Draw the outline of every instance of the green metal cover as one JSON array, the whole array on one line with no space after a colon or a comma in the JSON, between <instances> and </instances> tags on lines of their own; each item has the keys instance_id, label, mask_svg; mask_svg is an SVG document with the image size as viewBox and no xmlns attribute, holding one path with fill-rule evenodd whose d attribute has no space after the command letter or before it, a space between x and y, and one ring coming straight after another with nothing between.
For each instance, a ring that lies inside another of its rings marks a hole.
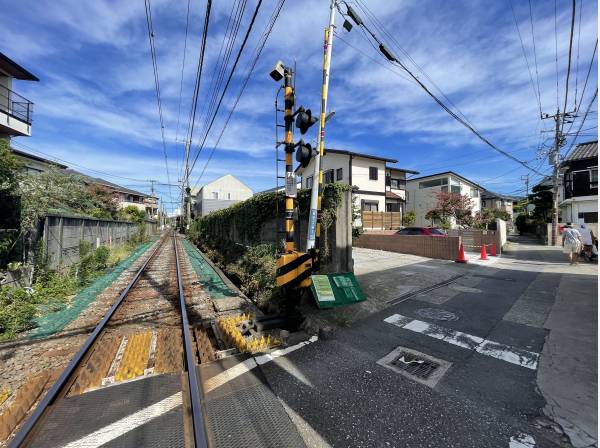
<instances>
[{"instance_id":1,"label":"green metal cover","mask_svg":"<svg viewBox=\"0 0 600 448\"><path fill-rule=\"evenodd\" d=\"M319 308L323 309L349 305L366 300L366 296L355 277L353 273L334 273L336 274L317 275L313 275L311 289Z\"/></svg>"}]
</instances>

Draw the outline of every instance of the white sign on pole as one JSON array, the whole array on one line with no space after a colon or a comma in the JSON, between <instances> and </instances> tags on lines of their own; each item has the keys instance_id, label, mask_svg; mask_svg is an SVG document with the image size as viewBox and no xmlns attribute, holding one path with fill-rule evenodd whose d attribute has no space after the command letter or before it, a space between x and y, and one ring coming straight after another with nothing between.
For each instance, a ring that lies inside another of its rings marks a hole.
<instances>
[{"instance_id":1,"label":"white sign on pole","mask_svg":"<svg viewBox=\"0 0 600 448\"><path fill-rule=\"evenodd\" d=\"M291 172L287 172L286 175L285 190L285 194L287 197L291 197L296 198L297 196L297 184L296 177L295 173Z\"/></svg>"}]
</instances>

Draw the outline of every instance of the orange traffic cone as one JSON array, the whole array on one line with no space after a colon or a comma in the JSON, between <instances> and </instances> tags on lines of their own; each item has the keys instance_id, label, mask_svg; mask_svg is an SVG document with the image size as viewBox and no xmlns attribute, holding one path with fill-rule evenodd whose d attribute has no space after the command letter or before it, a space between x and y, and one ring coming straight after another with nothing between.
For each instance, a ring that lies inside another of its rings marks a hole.
<instances>
[{"instance_id":1,"label":"orange traffic cone","mask_svg":"<svg viewBox=\"0 0 600 448\"><path fill-rule=\"evenodd\" d=\"M459 249L459 253L458 257L455 261L458 263L467 263L467 260L465 256L465 253L463 244L461 242Z\"/></svg>"},{"instance_id":2,"label":"orange traffic cone","mask_svg":"<svg viewBox=\"0 0 600 448\"><path fill-rule=\"evenodd\" d=\"M486 245L482 243L481 250L480 260L488 260L486 249Z\"/></svg>"},{"instance_id":3,"label":"orange traffic cone","mask_svg":"<svg viewBox=\"0 0 600 448\"><path fill-rule=\"evenodd\" d=\"M497 256L496 248L494 243L492 242L490 246L490 256Z\"/></svg>"}]
</instances>

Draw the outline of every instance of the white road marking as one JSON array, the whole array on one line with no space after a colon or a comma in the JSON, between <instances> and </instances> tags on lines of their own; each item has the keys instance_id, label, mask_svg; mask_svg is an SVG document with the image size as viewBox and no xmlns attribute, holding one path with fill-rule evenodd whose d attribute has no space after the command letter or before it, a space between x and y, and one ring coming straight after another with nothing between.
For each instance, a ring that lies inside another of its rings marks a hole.
<instances>
[{"instance_id":1,"label":"white road marking","mask_svg":"<svg viewBox=\"0 0 600 448\"><path fill-rule=\"evenodd\" d=\"M472 350L482 354L502 360L507 362L534 370L537 369L539 354L496 342L472 335L419 320L397 314L395 314L383 320L398 327L420 333L436 339L442 340L448 343Z\"/></svg>"},{"instance_id":2,"label":"white road marking","mask_svg":"<svg viewBox=\"0 0 600 448\"><path fill-rule=\"evenodd\" d=\"M535 447L535 441L533 437L526 434L520 433L516 436L512 436L509 443L509 448L531 448Z\"/></svg>"},{"instance_id":3,"label":"white road marking","mask_svg":"<svg viewBox=\"0 0 600 448\"><path fill-rule=\"evenodd\" d=\"M168 412L182 404L182 393L178 392L152 405L123 418L77 440L64 445L63 448L94 448L99 447L148 422Z\"/></svg>"},{"instance_id":4,"label":"white road marking","mask_svg":"<svg viewBox=\"0 0 600 448\"><path fill-rule=\"evenodd\" d=\"M313 336L307 340L286 348L275 350L269 354L260 355L246 360L216 375L205 382L203 388L204 392L207 393L246 373L258 366L265 364L277 358L288 354L318 340L318 336Z\"/></svg>"}]
</instances>

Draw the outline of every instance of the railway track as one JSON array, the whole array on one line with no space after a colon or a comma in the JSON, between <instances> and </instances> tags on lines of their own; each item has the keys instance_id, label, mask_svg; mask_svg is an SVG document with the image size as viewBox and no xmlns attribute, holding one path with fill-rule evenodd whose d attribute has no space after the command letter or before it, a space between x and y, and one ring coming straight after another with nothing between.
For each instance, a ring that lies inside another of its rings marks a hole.
<instances>
[{"instance_id":1,"label":"railway track","mask_svg":"<svg viewBox=\"0 0 600 448\"><path fill-rule=\"evenodd\" d=\"M207 438L196 365L215 358L213 348L206 330L193 317L191 326L186 294L191 287L182 271L182 265L187 262L179 241L174 235L165 235L130 281L76 354L9 443L9 447L99 446L103 441L121 446L164 446L207 447ZM107 421L118 423L133 416L137 418L122 435L116 424L86 428L86 424L105 416ZM131 426L158 415L165 420L163 426L139 424L132 433ZM60 439L66 435L60 428L82 433L80 438L73 440L73 433L69 434L66 443ZM169 404L156 414L156 401ZM127 441L127 437L137 437L138 442ZM168 395L163 399L155 395L160 393Z\"/></svg>"}]
</instances>

